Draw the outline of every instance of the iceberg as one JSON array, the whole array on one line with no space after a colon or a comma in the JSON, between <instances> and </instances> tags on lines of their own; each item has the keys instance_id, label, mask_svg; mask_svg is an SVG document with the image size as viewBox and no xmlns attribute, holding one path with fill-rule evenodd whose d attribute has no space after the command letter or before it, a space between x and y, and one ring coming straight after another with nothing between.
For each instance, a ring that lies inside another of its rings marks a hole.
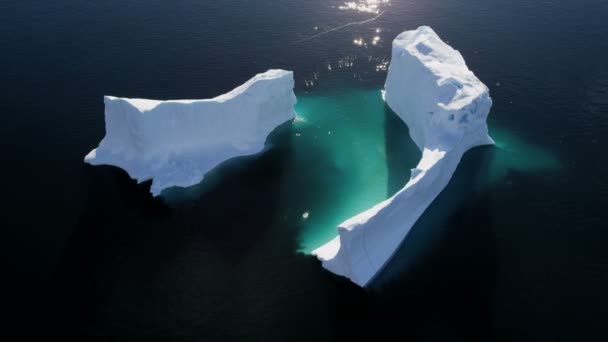
<instances>
[{"instance_id":1,"label":"iceberg","mask_svg":"<svg viewBox=\"0 0 608 342\"><path fill-rule=\"evenodd\" d=\"M472 147L495 143L489 136L486 121L492 103L488 89L468 68L461 54L440 39L430 27L422 26L415 30L403 32L397 36L392 45L392 55L384 90L384 98L389 107L407 124L411 138L422 152L422 157L405 186L392 197L349 219L338 226L338 236L312 252L322 263L323 267L334 273L348 278L359 286L367 286L390 259L417 220L449 182L463 154Z\"/></svg>"},{"instance_id":2,"label":"iceberg","mask_svg":"<svg viewBox=\"0 0 608 342\"><path fill-rule=\"evenodd\" d=\"M270 70L254 77L242 85L227 93L211 99L199 100L171 100L167 101L121 98L109 96L104 97L106 134L97 148L91 151L83 160L93 165L112 165L122 168L133 178L140 182L152 179L151 192L155 197L168 187L187 187L199 183L209 171L221 163L234 157L255 154L263 151L266 138L280 124L295 118L294 106L297 100L293 91L294 85L293 72L283 70Z\"/></svg>"}]
</instances>

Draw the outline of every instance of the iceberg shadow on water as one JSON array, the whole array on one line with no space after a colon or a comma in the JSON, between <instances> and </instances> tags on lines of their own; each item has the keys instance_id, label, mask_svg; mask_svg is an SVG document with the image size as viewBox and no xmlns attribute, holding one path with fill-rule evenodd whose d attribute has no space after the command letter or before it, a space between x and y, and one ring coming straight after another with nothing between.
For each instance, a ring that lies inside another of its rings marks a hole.
<instances>
[{"instance_id":1,"label":"iceberg shadow on water","mask_svg":"<svg viewBox=\"0 0 608 342\"><path fill-rule=\"evenodd\" d=\"M478 284L486 284L493 281L494 275L489 272L494 264L496 256L492 250L496 244L490 212L493 190L499 187L511 187L514 179L529 179L535 182L550 181L562 167L557 155L552 151L526 141L517 135L504 128L491 125L490 130L496 141L496 145L475 147L465 154L448 184L416 222L409 233L389 260L368 285L371 290L381 290L395 286L410 286L405 284L427 273L424 268L434 269L438 273L434 276L446 281L459 274L466 274L468 278L464 282L484 293ZM387 161L389 176L386 193L390 196L404 185L404 173L403 156L387 152ZM388 120L386 126L387 144L399 144L400 137L394 133L396 125L403 124L397 117L392 124Z\"/></svg>"},{"instance_id":2,"label":"iceberg shadow on water","mask_svg":"<svg viewBox=\"0 0 608 342\"><path fill-rule=\"evenodd\" d=\"M282 336L284 340L318 339L330 330L327 320L314 320L306 331L292 330L293 315L274 315L264 318L264 324L260 324L260 312L267 312L270 305L273 312L291 312L297 307L298 317L312 317L332 309L325 295L333 286L330 276L320 268L314 257L297 253L298 241L294 230L275 224L282 211L283 179L289 176L285 171L285 164L291 154L290 124L286 123L273 132L267 141L268 151L255 157L232 160L216 169L213 182L201 185L206 191L196 200L167 205L162 198L149 196L149 182L138 184L123 170L108 166L95 167L83 165L86 191L79 216L67 245L55 279L49 290L53 298L49 308L63 307L65 315L49 315L49 326L54 329L65 329L86 341L92 331L99 335L111 335L117 331L130 331L163 337L174 328L176 313L182 321L196 322L213 311L213 320L240 327L251 336ZM181 336L204 336L222 333L225 326L189 324L180 329ZM146 327L146 331L134 330L133 326ZM304 287L307 291L292 291Z\"/></svg>"},{"instance_id":3,"label":"iceberg shadow on water","mask_svg":"<svg viewBox=\"0 0 608 342\"><path fill-rule=\"evenodd\" d=\"M493 160L497 151L494 146L480 146L472 149L465 154L447 186L439 194L419 218L389 260L369 283L368 287L373 290L390 287L393 282L400 283L400 279L415 279L426 268L434 269L437 277L446 280L458 272L467 273L469 269L481 267L480 273L484 273L485 267L478 262L494 262L495 256L490 251L493 245L490 220L478 209L489 205L491 188L489 184ZM473 254L479 259L472 262L461 263L453 260L463 258L473 258ZM398 169L389 169L389 177L399 178ZM428 266L429 262L440 266ZM436 267L444 267L440 272ZM440 273L448 273L445 278ZM464 223L468 221L472 224Z\"/></svg>"}]
</instances>

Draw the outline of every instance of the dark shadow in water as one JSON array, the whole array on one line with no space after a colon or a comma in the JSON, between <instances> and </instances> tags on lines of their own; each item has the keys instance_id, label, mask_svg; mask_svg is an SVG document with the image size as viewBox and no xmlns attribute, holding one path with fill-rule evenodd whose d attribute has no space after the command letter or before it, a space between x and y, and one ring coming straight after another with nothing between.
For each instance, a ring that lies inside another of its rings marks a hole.
<instances>
[{"instance_id":1,"label":"dark shadow in water","mask_svg":"<svg viewBox=\"0 0 608 342\"><path fill-rule=\"evenodd\" d=\"M363 295L344 284L338 286L335 328L340 339L367 339L376 340L384 336L396 336L405 341L492 341L492 321L497 268L496 244L490 213L491 201L489 192L479 191L477 177L484 172L485 161L492 155L492 147L471 150L463 160L451 183L438 197L422 216L392 259Z\"/></svg>"},{"instance_id":2,"label":"dark shadow in water","mask_svg":"<svg viewBox=\"0 0 608 342\"><path fill-rule=\"evenodd\" d=\"M420 258L424 258L430 253L434 253L436 243L441 244L443 239L460 230L467 232L470 227L462 225L453 219L469 208L477 208L483 212L478 215L480 219L485 219L486 212L485 208L490 208L487 199L489 188L485 186L489 170L490 162L495 151L494 147L485 146L472 149L465 154L448 184L421 216L414 225L404 241L379 276L373 283L373 287L380 287L384 284L389 282L395 277L399 277L401 273L406 273L416 266ZM475 221L476 228L484 228L491 222ZM472 236L470 242L475 243L479 242L476 236ZM465 249L472 246L464 246ZM479 232L482 236L484 231Z\"/></svg>"},{"instance_id":3,"label":"dark shadow in water","mask_svg":"<svg viewBox=\"0 0 608 342\"><path fill-rule=\"evenodd\" d=\"M494 151L493 147L480 147L467 152L449 184L420 218L393 257L363 295L346 284L338 283L335 329L344 340L351 338L369 338L376 339L380 336L398 336L404 340L440 340L487 341L491 337L494 292L496 281L497 268L496 243L489 209L491 205L489 193L483 186ZM396 115L387 109L386 129L387 159L389 171L388 194L391 195L403 187L409 178L409 169L417 164L420 152L409 151L407 155L401 154L408 148L414 147L407 133L407 128Z\"/></svg>"},{"instance_id":4,"label":"dark shadow in water","mask_svg":"<svg viewBox=\"0 0 608 342\"><path fill-rule=\"evenodd\" d=\"M436 205L430 208L380 275L368 289L369 293L358 303L345 300L341 303L340 313L348 316L350 326L366 327L357 334L361 338L373 338L375 333L388 336L397 336L408 341L488 341L493 340L492 331L497 265L494 236L491 226L491 218L485 206L489 199L488 194L483 194L459 207L457 212L451 214L439 222L432 217L440 210L445 199L439 197ZM343 331L349 331L343 325ZM435 224L427 224L431 220Z\"/></svg>"},{"instance_id":5,"label":"dark shadow in water","mask_svg":"<svg viewBox=\"0 0 608 342\"><path fill-rule=\"evenodd\" d=\"M476 201L489 182L491 162L494 157L496 150L494 146L485 146L472 149L466 152L447 185L416 222L409 234L381 273L373 282L373 288L389 282L392 277L411 268L418 258L423 256L444 234L441 227L449 225L450 219L458 211L468 203ZM404 187L410 176L410 171L419 161L421 153L410 138L408 133L404 135L407 127L403 121L386 105L386 116L385 125L388 177L387 194L392 195ZM416 243L408 242L415 239Z\"/></svg>"},{"instance_id":6,"label":"dark shadow in water","mask_svg":"<svg viewBox=\"0 0 608 342\"><path fill-rule=\"evenodd\" d=\"M88 195L77 226L69 242L61 267L49 291L50 303L44 313L49 330L57 334L87 340L153 341L258 339L268 341L327 340L331 334L327 292L333 281L314 258L297 253L297 231L275 224L281 202L281 181L284 176L284 163L291 152L289 142L290 128L284 127L271 138L276 145L261 155L225 164L199 200L170 206L148 194L149 184L136 185L125 172L113 167L85 167Z\"/></svg>"}]
</instances>

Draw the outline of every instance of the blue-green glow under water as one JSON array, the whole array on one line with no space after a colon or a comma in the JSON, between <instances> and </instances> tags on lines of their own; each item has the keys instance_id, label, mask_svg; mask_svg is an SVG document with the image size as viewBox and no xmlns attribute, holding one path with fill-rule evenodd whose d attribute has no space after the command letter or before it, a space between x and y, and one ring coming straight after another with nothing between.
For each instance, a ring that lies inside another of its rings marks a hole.
<instances>
[{"instance_id":1,"label":"blue-green glow under water","mask_svg":"<svg viewBox=\"0 0 608 342\"><path fill-rule=\"evenodd\" d=\"M299 190L292 194L297 198L294 202L294 214L299 216L302 222L300 241L302 252L309 252L335 236L337 224L387 198L388 167L387 162L387 149L385 137L385 120L387 112L379 90L343 88L330 95L317 94L300 96L296 109L298 116L294 126L294 151L293 162L297 175L290 179ZM410 154L418 154L412 143L401 147L397 153ZM406 135L408 131L403 126L401 134ZM323 151L320 155L315 151Z\"/></svg>"},{"instance_id":2,"label":"blue-green glow under water","mask_svg":"<svg viewBox=\"0 0 608 342\"><path fill-rule=\"evenodd\" d=\"M390 197L409 180L409 169L415 167L420 157L420 152L409 138L407 126L385 105L379 89L368 89L336 86L331 90L319 91L312 93L298 94L297 117L289 129L290 152L285 165L286 174L281 185L283 192L282 202L283 208L279 224L297 226L299 233L299 252L309 253L336 236L336 227L347 219ZM490 132L496 143L483 171L477 177L477 186L498 186L508 181L506 177L509 171L535 172L559 169L560 165L558 157L551 151L521 139L507 129L490 125ZM458 194L449 195L453 202L445 210L453 210L463 198ZM487 158L487 155L472 155L473 158Z\"/></svg>"}]
</instances>

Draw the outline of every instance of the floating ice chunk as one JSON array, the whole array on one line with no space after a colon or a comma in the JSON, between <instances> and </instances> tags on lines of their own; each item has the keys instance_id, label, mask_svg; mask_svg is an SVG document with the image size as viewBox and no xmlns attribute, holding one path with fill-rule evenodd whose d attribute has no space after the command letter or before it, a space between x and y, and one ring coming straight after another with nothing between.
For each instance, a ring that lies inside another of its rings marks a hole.
<instances>
[{"instance_id":1,"label":"floating ice chunk","mask_svg":"<svg viewBox=\"0 0 608 342\"><path fill-rule=\"evenodd\" d=\"M423 153L421 159L404 188L390 198L338 225L338 234L333 240L313 251L325 268L336 274L344 276L360 286L368 285L392 256L417 220L448 183L464 152L475 146L494 144L488 134L486 119L492 104L488 89L467 67L461 54L442 41L430 27L422 26L415 30L404 32L397 36L392 45L392 58L389 68L383 96L388 105L409 127L410 136Z\"/></svg>"},{"instance_id":2,"label":"floating ice chunk","mask_svg":"<svg viewBox=\"0 0 608 342\"><path fill-rule=\"evenodd\" d=\"M254 77L242 85L227 93L212 99L200 100L174 100L166 101L120 98L108 96L104 97L106 135L98 146L85 157L85 162L95 165L114 165L127 171L131 177L140 182L152 179L151 191L156 197L163 189L175 186L186 187L199 183L206 173L224 161L239 156L255 154L263 150L266 138L277 126L295 117L294 107L296 98L293 92L294 82L292 72L283 70L270 70Z\"/></svg>"}]
</instances>

